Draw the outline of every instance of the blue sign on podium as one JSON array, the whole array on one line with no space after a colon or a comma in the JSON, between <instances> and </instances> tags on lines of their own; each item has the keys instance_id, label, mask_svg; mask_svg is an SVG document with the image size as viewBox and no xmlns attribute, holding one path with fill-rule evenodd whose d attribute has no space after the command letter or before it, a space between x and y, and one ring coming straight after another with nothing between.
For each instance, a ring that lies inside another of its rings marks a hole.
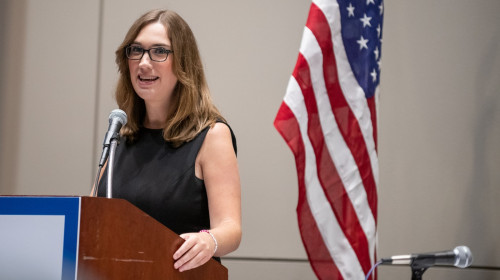
<instances>
[{"instance_id":1,"label":"blue sign on podium","mask_svg":"<svg viewBox=\"0 0 500 280\"><path fill-rule=\"evenodd\" d=\"M0 198L0 279L76 279L78 250L80 209L81 197L43 197L21 196L6 196Z\"/></svg>"}]
</instances>

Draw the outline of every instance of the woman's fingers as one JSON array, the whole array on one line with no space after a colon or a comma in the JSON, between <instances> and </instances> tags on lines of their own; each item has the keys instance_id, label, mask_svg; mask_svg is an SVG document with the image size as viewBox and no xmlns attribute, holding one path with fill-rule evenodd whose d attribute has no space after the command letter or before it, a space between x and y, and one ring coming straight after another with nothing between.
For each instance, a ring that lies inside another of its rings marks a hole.
<instances>
[{"instance_id":1,"label":"woman's fingers","mask_svg":"<svg viewBox=\"0 0 500 280\"><path fill-rule=\"evenodd\" d=\"M189 242L190 236L189 234L182 234L179 236L185 240L181 246L179 248L174 254L173 256L174 260L176 260L180 258L182 256L194 245L193 242Z\"/></svg>"},{"instance_id":2,"label":"woman's fingers","mask_svg":"<svg viewBox=\"0 0 500 280\"><path fill-rule=\"evenodd\" d=\"M195 268L202 265L208 261L212 257L213 253L213 248L209 245L211 240L203 237L211 236L203 236L207 234L193 233L186 234L182 234L181 237L186 240L181 246L174 254L174 260L176 260L174 264L174 268L183 271Z\"/></svg>"}]
</instances>

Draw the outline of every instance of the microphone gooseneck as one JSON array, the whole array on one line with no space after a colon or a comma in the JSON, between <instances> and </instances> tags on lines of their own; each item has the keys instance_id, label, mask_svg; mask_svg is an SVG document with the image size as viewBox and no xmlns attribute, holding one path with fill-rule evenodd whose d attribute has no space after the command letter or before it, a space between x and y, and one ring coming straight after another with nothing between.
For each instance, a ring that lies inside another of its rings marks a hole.
<instances>
[{"instance_id":1,"label":"microphone gooseneck","mask_svg":"<svg viewBox=\"0 0 500 280\"><path fill-rule=\"evenodd\" d=\"M91 196L97 196L101 170L105 163L108 158L110 151L110 146L112 142L116 142L116 146L119 138L119 132L122 126L127 123L127 116L124 111L119 109L115 109L110 113L109 118L109 126L104 139L103 144L103 150L100 159L94 185L94 190Z\"/></svg>"}]
</instances>

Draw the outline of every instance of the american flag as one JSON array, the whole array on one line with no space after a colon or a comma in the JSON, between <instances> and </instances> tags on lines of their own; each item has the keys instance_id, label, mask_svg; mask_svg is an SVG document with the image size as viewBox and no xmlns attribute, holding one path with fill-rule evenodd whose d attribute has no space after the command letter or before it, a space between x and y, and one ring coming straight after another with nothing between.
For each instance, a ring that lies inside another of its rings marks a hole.
<instances>
[{"instance_id":1,"label":"american flag","mask_svg":"<svg viewBox=\"0 0 500 280\"><path fill-rule=\"evenodd\" d=\"M377 108L379 88L383 8L382 0L313 0L303 34L298 59L274 124L291 149L295 157L299 187L299 197L297 212L300 232L311 266L319 279L364 279L376 260L377 229L377 194L378 176L377 137Z\"/></svg>"}]
</instances>

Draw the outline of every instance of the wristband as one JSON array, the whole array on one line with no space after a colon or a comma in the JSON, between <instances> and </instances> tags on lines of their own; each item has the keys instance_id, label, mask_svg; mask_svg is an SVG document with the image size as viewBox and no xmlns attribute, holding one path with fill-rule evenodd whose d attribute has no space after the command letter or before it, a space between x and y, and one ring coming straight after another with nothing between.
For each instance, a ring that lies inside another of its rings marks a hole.
<instances>
[{"instance_id":1,"label":"wristband","mask_svg":"<svg viewBox=\"0 0 500 280\"><path fill-rule=\"evenodd\" d=\"M204 232L209 234L213 240L215 244L215 246L213 254L215 254L216 250L217 252L218 247L218 243L216 239L212 233L208 230L207 230L203 229L205 230L200 230L200 232Z\"/></svg>"}]
</instances>

